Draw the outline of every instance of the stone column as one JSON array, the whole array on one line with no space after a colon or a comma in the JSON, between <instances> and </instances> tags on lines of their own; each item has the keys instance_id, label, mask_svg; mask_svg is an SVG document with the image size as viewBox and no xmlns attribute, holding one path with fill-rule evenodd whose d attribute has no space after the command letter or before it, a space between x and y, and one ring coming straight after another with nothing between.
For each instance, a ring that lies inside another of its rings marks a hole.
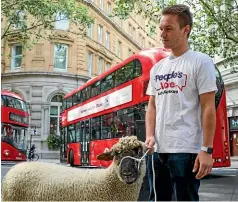
<instances>
[{"instance_id":1,"label":"stone column","mask_svg":"<svg viewBox=\"0 0 238 202\"><path fill-rule=\"evenodd\" d=\"M44 105L43 107L42 105L43 110L42 123L43 132L43 136L48 136L49 134L49 107L48 105Z\"/></svg>"}]
</instances>

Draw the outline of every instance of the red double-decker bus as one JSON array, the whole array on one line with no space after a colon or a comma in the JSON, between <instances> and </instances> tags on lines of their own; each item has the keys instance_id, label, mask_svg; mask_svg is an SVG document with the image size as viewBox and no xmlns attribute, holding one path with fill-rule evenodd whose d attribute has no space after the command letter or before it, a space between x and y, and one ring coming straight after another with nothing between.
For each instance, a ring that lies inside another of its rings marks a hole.
<instances>
[{"instance_id":1,"label":"red double-decker bus","mask_svg":"<svg viewBox=\"0 0 238 202\"><path fill-rule=\"evenodd\" d=\"M146 93L149 79L149 74L150 70L156 63L169 54L165 49L153 48L140 51L139 53L133 55L102 74L90 80L82 86L65 96L62 109L61 118L61 161L67 161L72 166L88 166L105 167L109 166L111 162L106 162L95 159L97 155L109 149L117 142L120 137L128 135L135 135L144 142L145 138L145 113L147 106L149 97ZM214 152L213 156L214 162L214 167L230 166L230 158L227 117L226 110L226 98L224 86L221 76L218 70L216 69L218 91L216 95L217 123L214 144Z\"/></svg>"},{"instance_id":2,"label":"red double-decker bus","mask_svg":"<svg viewBox=\"0 0 238 202\"><path fill-rule=\"evenodd\" d=\"M27 154L27 135L26 131L29 125L29 115L26 102L24 101L22 97L15 93L7 90L2 90L1 93L1 161L26 161L27 159L26 152Z\"/></svg>"}]
</instances>

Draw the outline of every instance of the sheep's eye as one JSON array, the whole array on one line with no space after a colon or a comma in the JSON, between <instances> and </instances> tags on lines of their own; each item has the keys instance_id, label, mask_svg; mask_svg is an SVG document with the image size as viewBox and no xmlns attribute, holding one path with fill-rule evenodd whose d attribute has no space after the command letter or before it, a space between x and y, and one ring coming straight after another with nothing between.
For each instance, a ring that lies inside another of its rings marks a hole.
<instances>
[{"instance_id":1,"label":"sheep's eye","mask_svg":"<svg viewBox=\"0 0 238 202\"><path fill-rule=\"evenodd\" d=\"M142 155L142 149L140 148L138 148L138 152L137 153L138 155Z\"/></svg>"}]
</instances>

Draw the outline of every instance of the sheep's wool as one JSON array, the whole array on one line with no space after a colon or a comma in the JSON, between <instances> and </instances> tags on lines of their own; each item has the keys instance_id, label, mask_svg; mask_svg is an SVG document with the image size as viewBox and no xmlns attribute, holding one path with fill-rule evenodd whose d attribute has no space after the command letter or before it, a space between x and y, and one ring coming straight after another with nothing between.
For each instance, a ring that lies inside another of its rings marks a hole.
<instances>
[{"instance_id":1,"label":"sheep's wool","mask_svg":"<svg viewBox=\"0 0 238 202\"><path fill-rule=\"evenodd\" d=\"M114 145L113 146L111 150L112 150L112 156L116 156L115 155L120 153L129 151L142 146L141 142L139 141L138 140L136 136L125 136L127 137L123 137L119 139L118 143L117 143Z\"/></svg>"}]
</instances>

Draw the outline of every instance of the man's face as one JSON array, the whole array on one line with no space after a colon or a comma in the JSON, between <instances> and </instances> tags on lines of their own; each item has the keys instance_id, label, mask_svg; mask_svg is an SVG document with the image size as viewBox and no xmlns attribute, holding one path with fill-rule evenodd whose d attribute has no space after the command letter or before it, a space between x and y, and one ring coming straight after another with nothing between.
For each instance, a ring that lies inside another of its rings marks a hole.
<instances>
[{"instance_id":1,"label":"man's face","mask_svg":"<svg viewBox=\"0 0 238 202\"><path fill-rule=\"evenodd\" d=\"M174 15L163 15L160 21L160 28L161 34L160 32L161 39L164 45L164 48L170 49L172 50L185 43L187 43L187 35L190 28L189 29L189 25L185 26L186 27L180 28L180 27L178 19L178 16Z\"/></svg>"}]
</instances>

